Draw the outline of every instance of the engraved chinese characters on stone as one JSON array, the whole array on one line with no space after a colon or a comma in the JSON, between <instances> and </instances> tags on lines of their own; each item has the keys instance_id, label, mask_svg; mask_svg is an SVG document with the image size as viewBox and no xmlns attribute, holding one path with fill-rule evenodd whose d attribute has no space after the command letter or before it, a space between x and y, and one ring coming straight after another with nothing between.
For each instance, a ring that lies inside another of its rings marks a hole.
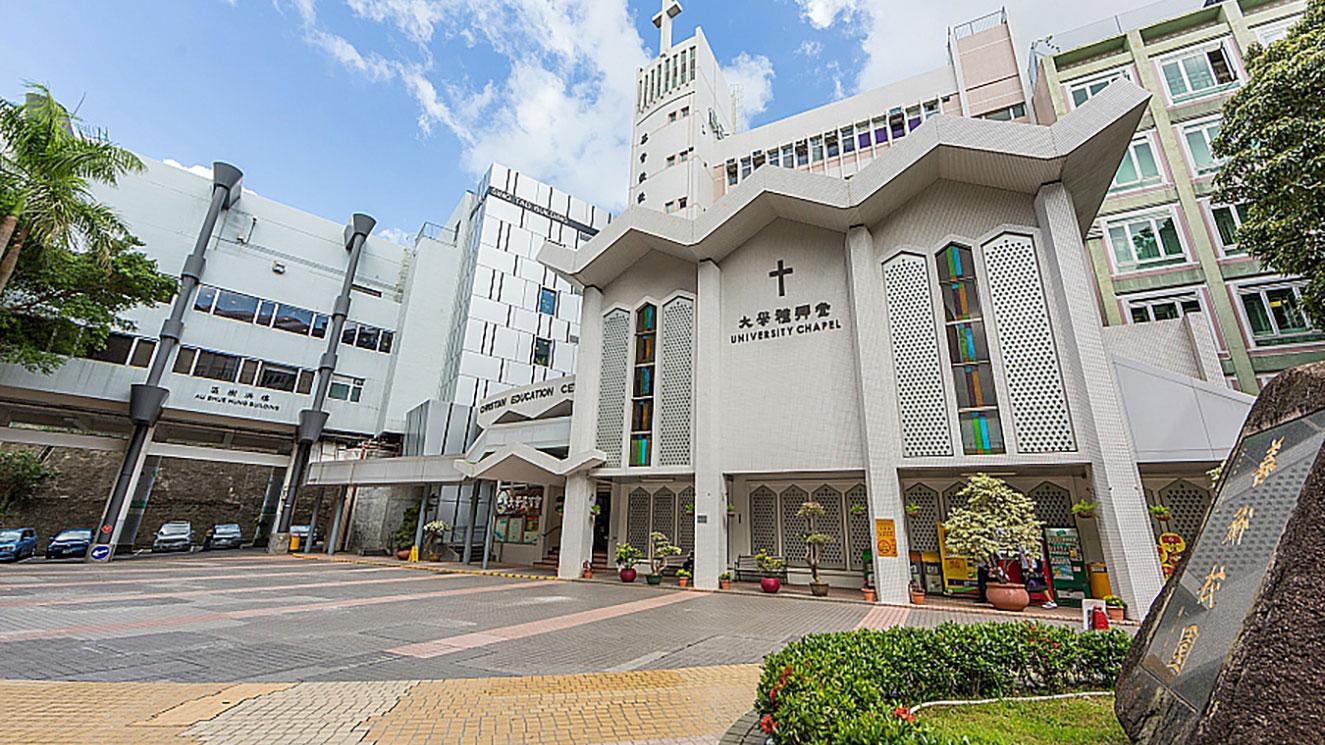
<instances>
[{"instance_id":1,"label":"engraved chinese characters on stone","mask_svg":"<svg viewBox=\"0 0 1325 745\"><path fill-rule=\"evenodd\" d=\"M1200 634L1199 628L1195 623L1183 628L1177 647L1174 650L1166 666L1176 675L1180 674Z\"/></svg>"}]
</instances>

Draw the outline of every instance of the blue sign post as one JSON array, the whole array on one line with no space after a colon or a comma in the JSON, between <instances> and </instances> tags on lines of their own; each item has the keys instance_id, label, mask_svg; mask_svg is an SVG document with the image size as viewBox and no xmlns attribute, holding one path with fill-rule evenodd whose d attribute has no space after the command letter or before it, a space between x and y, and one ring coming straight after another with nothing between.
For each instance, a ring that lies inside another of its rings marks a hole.
<instances>
[{"instance_id":1,"label":"blue sign post","mask_svg":"<svg viewBox=\"0 0 1325 745\"><path fill-rule=\"evenodd\" d=\"M101 562L107 561L111 558L112 550L110 545L94 545L90 551L90 557L92 561Z\"/></svg>"}]
</instances>

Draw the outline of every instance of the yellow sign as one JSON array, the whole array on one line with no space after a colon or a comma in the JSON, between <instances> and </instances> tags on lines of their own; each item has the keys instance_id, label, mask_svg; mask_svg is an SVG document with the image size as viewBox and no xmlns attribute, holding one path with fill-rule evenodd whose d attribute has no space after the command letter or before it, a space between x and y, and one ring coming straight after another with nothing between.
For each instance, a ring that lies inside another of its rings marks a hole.
<instances>
[{"instance_id":1,"label":"yellow sign","mask_svg":"<svg viewBox=\"0 0 1325 745\"><path fill-rule=\"evenodd\" d=\"M894 519L876 519L877 555L881 557L896 558L898 554L898 546Z\"/></svg>"},{"instance_id":2,"label":"yellow sign","mask_svg":"<svg viewBox=\"0 0 1325 745\"><path fill-rule=\"evenodd\" d=\"M976 592L978 588L978 575L976 566L967 557L950 553L946 546L946 529L942 522L936 525L938 535L943 579L946 592L955 594Z\"/></svg>"}]
</instances>

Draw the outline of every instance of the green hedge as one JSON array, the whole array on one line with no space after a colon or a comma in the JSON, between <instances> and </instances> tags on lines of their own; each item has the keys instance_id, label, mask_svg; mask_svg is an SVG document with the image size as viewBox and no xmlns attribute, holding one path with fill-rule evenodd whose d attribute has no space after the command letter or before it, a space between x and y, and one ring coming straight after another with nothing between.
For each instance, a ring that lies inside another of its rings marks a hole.
<instances>
[{"instance_id":1,"label":"green hedge","mask_svg":"<svg viewBox=\"0 0 1325 745\"><path fill-rule=\"evenodd\" d=\"M1034 623L1014 622L963 625L945 624L933 629L897 627L882 631L862 630L808 636L767 657L755 700L764 728L773 734L775 742L802 745L902 743L941 745L949 741L927 732L927 728L900 720L894 710L928 701L1052 694L1076 690L1112 689L1132 639L1122 631L1076 633L1071 628Z\"/></svg>"}]
</instances>

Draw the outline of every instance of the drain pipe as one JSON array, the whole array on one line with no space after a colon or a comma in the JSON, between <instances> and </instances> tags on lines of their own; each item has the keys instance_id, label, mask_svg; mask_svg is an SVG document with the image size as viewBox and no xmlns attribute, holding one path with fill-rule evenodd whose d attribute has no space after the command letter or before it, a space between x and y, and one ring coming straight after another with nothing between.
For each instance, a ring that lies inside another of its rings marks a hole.
<instances>
[{"instance_id":1,"label":"drain pipe","mask_svg":"<svg viewBox=\"0 0 1325 745\"><path fill-rule=\"evenodd\" d=\"M111 559L125 520L130 495L135 489L146 454L146 449L170 391L159 384L164 374L173 363L184 327L183 316L192 302L205 267L205 254L222 211L230 209L242 196L242 172L230 164L214 161L211 200L192 252L188 257L180 274L180 286L168 318L163 322L156 351L145 383L131 385L130 416L134 428L127 445L119 472L87 556L87 561L107 561Z\"/></svg>"},{"instance_id":2,"label":"drain pipe","mask_svg":"<svg viewBox=\"0 0 1325 745\"><path fill-rule=\"evenodd\" d=\"M329 415L324 409L327 393L337 362L337 351L351 301L351 291L364 245L376 222L374 218L362 213L355 213L344 230L345 248L350 255L342 287L333 307L331 327L328 332L327 347L320 360L317 380L310 408L301 410L296 435L297 444L283 502L278 508L278 529L267 546L272 553L284 553L288 551L289 533L297 493L305 477L311 453L311 447L320 437Z\"/></svg>"}]
</instances>

